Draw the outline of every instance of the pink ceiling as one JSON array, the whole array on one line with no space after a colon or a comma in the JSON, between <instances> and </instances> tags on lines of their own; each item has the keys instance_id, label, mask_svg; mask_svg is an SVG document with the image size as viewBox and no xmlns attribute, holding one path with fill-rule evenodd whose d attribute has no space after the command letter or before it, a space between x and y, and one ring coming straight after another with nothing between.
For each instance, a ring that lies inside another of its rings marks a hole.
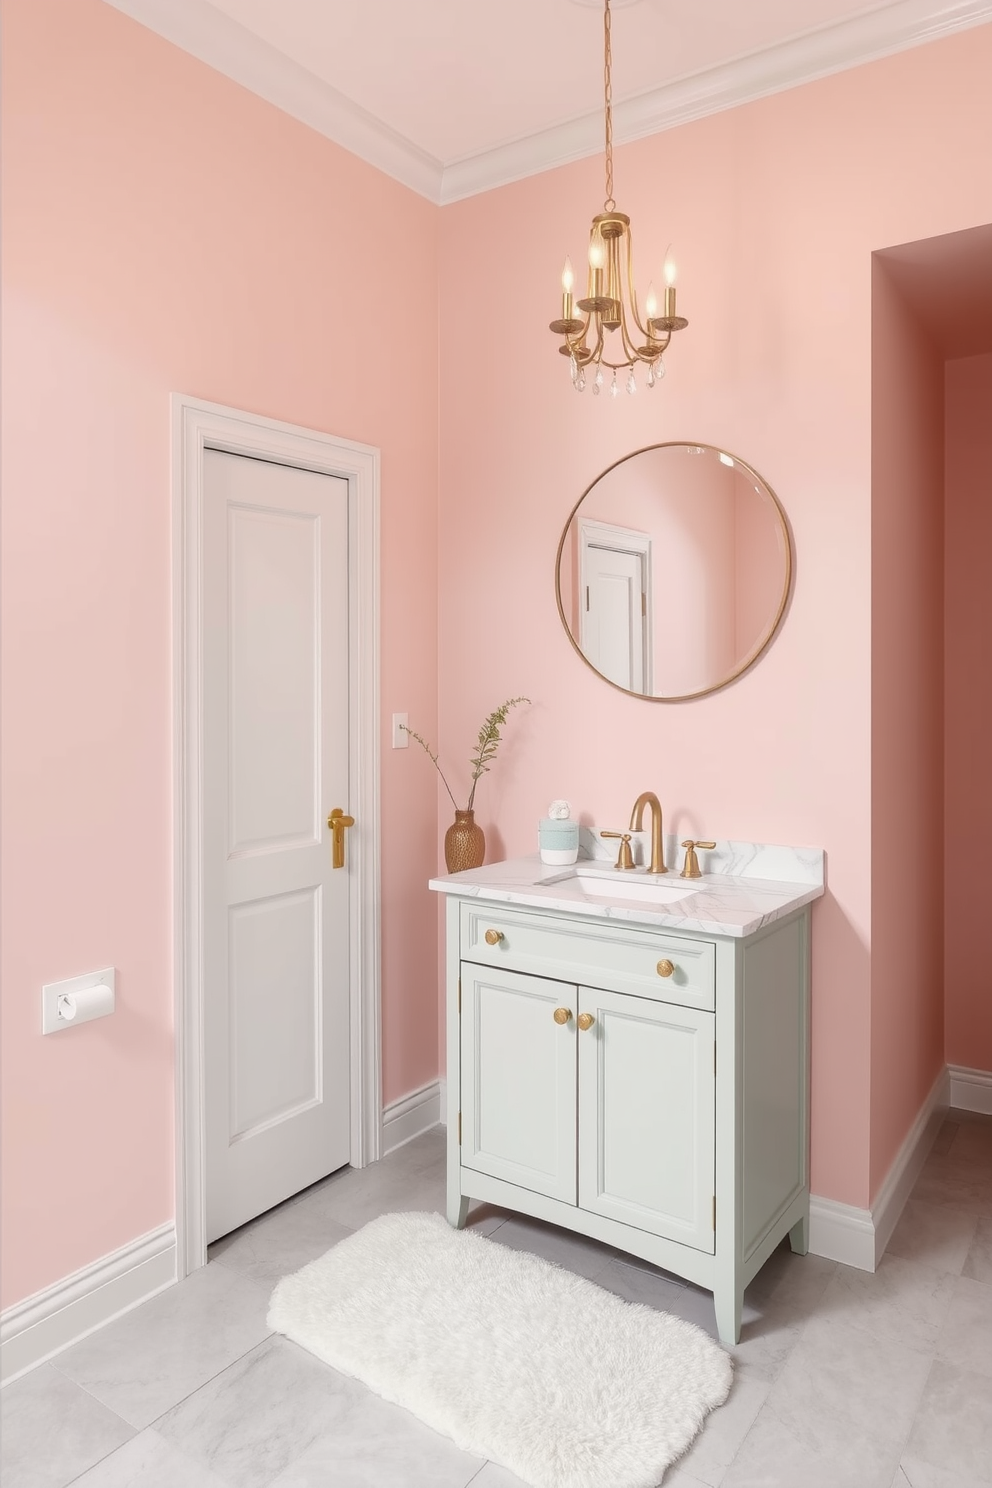
<instances>
[{"instance_id":1,"label":"pink ceiling","mask_svg":"<svg viewBox=\"0 0 992 1488\"><path fill-rule=\"evenodd\" d=\"M456 161L589 113L600 105L602 94L602 6L599 0L522 0L349 0L213 0L211 4L442 163ZM861 15L894 8L877 0L678 0L614 0L613 33L615 97L624 100L685 77ZM172 0L176 4L206 7L206 0Z\"/></svg>"}]
</instances>

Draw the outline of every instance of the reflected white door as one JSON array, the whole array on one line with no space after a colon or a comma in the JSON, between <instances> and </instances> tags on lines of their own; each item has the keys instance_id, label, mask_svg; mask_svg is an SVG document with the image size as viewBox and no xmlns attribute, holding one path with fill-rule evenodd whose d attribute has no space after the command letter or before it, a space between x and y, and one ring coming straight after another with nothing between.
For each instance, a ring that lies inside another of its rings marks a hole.
<instances>
[{"instance_id":1,"label":"reflected white door","mask_svg":"<svg viewBox=\"0 0 992 1488\"><path fill-rule=\"evenodd\" d=\"M349 868L333 870L327 814L335 805L348 813L348 485L342 478L207 449L204 456L203 609L203 743L204 848L202 869L206 1147L206 1234L210 1242L348 1162L350 1153Z\"/></svg>"},{"instance_id":2,"label":"reflected white door","mask_svg":"<svg viewBox=\"0 0 992 1488\"><path fill-rule=\"evenodd\" d=\"M625 689L641 693L651 693L650 668L648 582L649 552L642 535L590 522L583 522L580 573L580 646L584 655L601 674Z\"/></svg>"}]
</instances>

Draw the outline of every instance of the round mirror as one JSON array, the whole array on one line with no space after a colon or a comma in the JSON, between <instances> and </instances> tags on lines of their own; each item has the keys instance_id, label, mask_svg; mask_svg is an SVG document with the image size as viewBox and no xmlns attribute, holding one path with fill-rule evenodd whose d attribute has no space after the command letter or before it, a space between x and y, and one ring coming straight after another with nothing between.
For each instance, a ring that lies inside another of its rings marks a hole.
<instances>
[{"instance_id":1,"label":"round mirror","mask_svg":"<svg viewBox=\"0 0 992 1488\"><path fill-rule=\"evenodd\" d=\"M574 648L606 681L632 694L660 701L679 701L704 695L728 684L754 663L774 636L785 607L791 579L791 545L783 511L773 491L747 463L709 445L666 443L640 450L613 464L590 485L573 508L558 546L556 584L559 613Z\"/></svg>"}]
</instances>

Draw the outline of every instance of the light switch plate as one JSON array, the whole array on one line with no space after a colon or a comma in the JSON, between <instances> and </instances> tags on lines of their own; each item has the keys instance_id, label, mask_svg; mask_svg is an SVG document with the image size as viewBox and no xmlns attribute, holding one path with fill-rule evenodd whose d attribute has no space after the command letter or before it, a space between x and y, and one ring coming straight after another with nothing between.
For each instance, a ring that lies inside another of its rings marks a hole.
<instances>
[{"instance_id":1,"label":"light switch plate","mask_svg":"<svg viewBox=\"0 0 992 1488\"><path fill-rule=\"evenodd\" d=\"M392 713L392 747L396 749L409 747L409 734L404 730L408 723L408 713Z\"/></svg>"}]
</instances>

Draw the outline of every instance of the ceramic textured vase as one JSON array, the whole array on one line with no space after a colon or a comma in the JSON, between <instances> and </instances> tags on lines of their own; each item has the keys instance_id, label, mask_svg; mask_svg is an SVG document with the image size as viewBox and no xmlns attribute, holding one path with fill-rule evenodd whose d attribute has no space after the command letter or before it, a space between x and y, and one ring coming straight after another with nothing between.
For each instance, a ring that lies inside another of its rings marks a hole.
<instances>
[{"instance_id":1,"label":"ceramic textured vase","mask_svg":"<svg viewBox=\"0 0 992 1488\"><path fill-rule=\"evenodd\" d=\"M445 863L449 874L481 866L485 855L485 838L483 830L475 821L473 810L456 809L454 822L446 831L444 842Z\"/></svg>"}]
</instances>

